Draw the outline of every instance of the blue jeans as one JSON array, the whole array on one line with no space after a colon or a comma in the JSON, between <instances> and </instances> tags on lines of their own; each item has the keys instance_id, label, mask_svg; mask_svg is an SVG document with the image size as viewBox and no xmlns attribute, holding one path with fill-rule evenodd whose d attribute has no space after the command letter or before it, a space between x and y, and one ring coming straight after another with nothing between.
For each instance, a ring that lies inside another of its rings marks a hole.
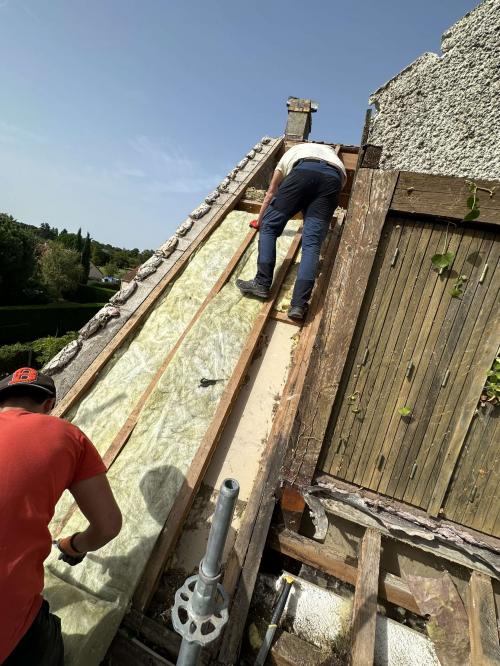
<instances>
[{"instance_id":1,"label":"blue jeans","mask_svg":"<svg viewBox=\"0 0 500 666\"><path fill-rule=\"evenodd\" d=\"M271 202L264 215L259 235L258 269L255 279L261 285L271 287L276 260L276 240L282 234L287 223L297 212L302 211L304 218L302 241L302 255L291 303L292 306L305 306L309 300L317 274L321 246L327 234L330 221L337 204L342 182L339 171L325 162L305 161L300 162L281 183L276 196Z\"/></svg>"}]
</instances>

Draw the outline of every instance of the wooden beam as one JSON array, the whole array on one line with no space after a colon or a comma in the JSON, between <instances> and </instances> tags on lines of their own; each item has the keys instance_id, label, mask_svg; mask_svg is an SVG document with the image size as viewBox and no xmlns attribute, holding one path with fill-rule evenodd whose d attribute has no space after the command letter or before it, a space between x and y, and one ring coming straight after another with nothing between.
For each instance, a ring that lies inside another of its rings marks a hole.
<instances>
[{"instance_id":1,"label":"wooden beam","mask_svg":"<svg viewBox=\"0 0 500 666\"><path fill-rule=\"evenodd\" d=\"M478 572L473 572L470 579L469 588L469 602L468 606L469 620L469 630L471 646L471 666L498 666L500 662L500 649L494 597L490 578Z\"/></svg>"},{"instance_id":2,"label":"wooden beam","mask_svg":"<svg viewBox=\"0 0 500 666\"><path fill-rule=\"evenodd\" d=\"M454 177L408 172L401 171L390 206L391 211L437 216L455 219L461 222L469 210L466 203L470 193L467 179ZM478 190L477 195L479 202L480 215L475 221L463 223L473 225L481 223L497 227L500 223L500 181L492 181L474 180L475 185L494 192L491 198L487 191Z\"/></svg>"},{"instance_id":3,"label":"wooden beam","mask_svg":"<svg viewBox=\"0 0 500 666\"><path fill-rule=\"evenodd\" d=\"M123 620L122 625L126 630L135 634L139 637L144 637L149 643L162 649L170 660L175 663L177 659L181 643L181 636L166 626L133 609L132 608Z\"/></svg>"},{"instance_id":4,"label":"wooden beam","mask_svg":"<svg viewBox=\"0 0 500 666\"><path fill-rule=\"evenodd\" d=\"M191 463L182 486L156 543L148 564L134 595L133 602L135 608L142 612L150 602L159 577L175 545L184 521L188 514L229 414L236 399L238 391L250 364L257 344L279 292L283 280L300 246L301 235L299 231L293 239L286 257L279 269L273 284L270 298L264 303L244 346L238 362L220 400L213 419Z\"/></svg>"},{"instance_id":5,"label":"wooden beam","mask_svg":"<svg viewBox=\"0 0 500 666\"><path fill-rule=\"evenodd\" d=\"M173 666L173 663L162 657L148 647L140 641L134 638L129 638L123 630L119 630L107 654L107 663L111 666Z\"/></svg>"},{"instance_id":6,"label":"wooden beam","mask_svg":"<svg viewBox=\"0 0 500 666\"><path fill-rule=\"evenodd\" d=\"M302 330L282 396L262 458L257 478L246 506L242 521L235 544L228 561L224 578L224 587L230 595L236 590L232 602L229 623L225 630L218 657L221 664L235 664L265 542L276 500L276 492L280 479L280 471L296 415L299 398L303 390L312 347L315 342L321 318L324 298L324 290L336 255L343 226L337 225L325 250L324 268L318 280L312 297L310 310L311 316L306 322Z\"/></svg>"},{"instance_id":7,"label":"wooden beam","mask_svg":"<svg viewBox=\"0 0 500 666\"><path fill-rule=\"evenodd\" d=\"M353 606L353 614L351 640L351 659L352 666L370 666L374 660L376 622L381 536L379 530L367 529L361 543L361 550L359 559L358 570Z\"/></svg>"},{"instance_id":8,"label":"wooden beam","mask_svg":"<svg viewBox=\"0 0 500 666\"><path fill-rule=\"evenodd\" d=\"M222 206L210 222L191 243L178 260L146 297L122 327L82 374L65 396L61 399L52 412L53 416L63 416L82 396L91 386L104 366L115 352L142 323L154 306L157 300L173 280L179 275L191 258L194 253L210 234L219 226L222 221L236 206L243 195L246 188L257 173L271 161L283 145L283 140L279 140L268 153L245 178L232 198Z\"/></svg>"},{"instance_id":9,"label":"wooden beam","mask_svg":"<svg viewBox=\"0 0 500 666\"><path fill-rule=\"evenodd\" d=\"M342 555L335 552L330 545L322 544L298 534L290 530L271 529L268 546L277 552L324 572L352 585L356 585L358 574L358 568L347 563ZM406 582L397 576L383 571L380 576L378 591L379 596L391 603L406 609L416 614L420 614L419 608Z\"/></svg>"},{"instance_id":10,"label":"wooden beam","mask_svg":"<svg viewBox=\"0 0 500 666\"><path fill-rule=\"evenodd\" d=\"M306 382L310 388L303 395L299 406L300 426L285 465L285 478L288 483L301 487L310 485L314 474L334 402L340 382L359 315L390 202L398 176L398 172L363 169L358 172L337 257L326 295L323 319L308 371Z\"/></svg>"},{"instance_id":11,"label":"wooden beam","mask_svg":"<svg viewBox=\"0 0 500 666\"><path fill-rule=\"evenodd\" d=\"M379 529L382 534L430 554L439 559L436 563L437 568L446 567L447 560L469 569L479 571L499 580L500 561L495 552L500 550L500 541L443 520L436 521L434 525L429 526L429 518L423 511L394 500L388 500L388 510L385 509L383 498L379 495L322 473L315 476L316 483L324 486L331 491L331 496L324 503L327 513L358 525ZM446 535L447 527L453 532L463 532L463 546L442 536L440 527ZM363 506L360 500L366 499L370 501ZM410 521L410 515L415 516L415 522ZM482 541L486 544L486 548L479 545ZM398 513L403 517L403 521L398 517ZM474 547L474 540L478 545Z\"/></svg>"}]
</instances>

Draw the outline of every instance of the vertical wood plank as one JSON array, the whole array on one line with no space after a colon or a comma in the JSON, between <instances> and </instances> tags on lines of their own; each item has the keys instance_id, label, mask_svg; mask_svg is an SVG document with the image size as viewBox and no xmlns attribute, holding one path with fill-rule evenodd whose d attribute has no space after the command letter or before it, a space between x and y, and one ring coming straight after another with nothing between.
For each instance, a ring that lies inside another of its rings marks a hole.
<instances>
[{"instance_id":1,"label":"vertical wood plank","mask_svg":"<svg viewBox=\"0 0 500 666\"><path fill-rule=\"evenodd\" d=\"M353 607L353 616L351 632L351 654L352 666L369 666L373 664L374 657L376 622L378 585L380 557L381 536L379 531L368 527L362 539Z\"/></svg>"},{"instance_id":2,"label":"vertical wood plank","mask_svg":"<svg viewBox=\"0 0 500 666\"><path fill-rule=\"evenodd\" d=\"M308 486L315 470L330 417L332 408L340 383L364 297L386 216L398 177L398 172L363 170L359 172L349 206L346 225L325 300L324 316L306 380L311 389L302 396L299 412L300 427L293 447L294 455L287 461L285 477L289 482Z\"/></svg>"},{"instance_id":3,"label":"vertical wood plank","mask_svg":"<svg viewBox=\"0 0 500 666\"><path fill-rule=\"evenodd\" d=\"M469 628L471 647L471 666L487 666L500 664L500 651L494 597L490 578L484 574L477 572L473 572L469 584Z\"/></svg>"}]
</instances>

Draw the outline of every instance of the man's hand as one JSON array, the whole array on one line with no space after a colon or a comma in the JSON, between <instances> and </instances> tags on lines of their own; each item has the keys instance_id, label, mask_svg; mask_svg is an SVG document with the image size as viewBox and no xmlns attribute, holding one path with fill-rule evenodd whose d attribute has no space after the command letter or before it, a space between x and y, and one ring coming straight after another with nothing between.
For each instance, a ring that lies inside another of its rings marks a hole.
<instances>
[{"instance_id":1,"label":"man's hand","mask_svg":"<svg viewBox=\"0 0 500 666\"><path fill-rule=\"evenodd\" d=\"M66 537L53 542L60 552L58 559L63 561L72 566L74 566L82 562L86 555L86 553L82 553L76 550L73 545L73 539L79 532L70 537Z\"/></svg>"},{"instance_id":2,"label":"man's hand","mask_svg":"<svg viewBox=\"0 0 500 666\"><path fill-rule=\"evenodd\" d=\"M260 223L258 219L255 219L251 221L250 220L249 225L250 227L255 229L258 230L260 226Z\"/></svg>"}]
</instances>

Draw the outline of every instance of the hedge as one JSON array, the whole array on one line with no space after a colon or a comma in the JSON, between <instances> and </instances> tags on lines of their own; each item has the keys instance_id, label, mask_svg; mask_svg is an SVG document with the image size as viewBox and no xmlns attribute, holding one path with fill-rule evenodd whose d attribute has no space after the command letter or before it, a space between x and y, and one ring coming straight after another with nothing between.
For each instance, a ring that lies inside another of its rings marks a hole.
<instances>
[{"instance_id":1,"label":"hedge","mask_svg":"<svg viewBox=\"0 0 500 666\"><path fill-rule=\"evenodd\" d=\"M0 307L0 345L18 342L24 342L48 336L60 336L70 331L79 330L105 303L88 303L84 304L63 302L45 305L15 306Z\"/></svg>"},{"instance_id":2,"label":"hedge","mask_svg":"<svg viewBox=\"0 0 500 666\"><path fill-rule=\"evenodd\" d=\"M0 373L10 373L20 367L27 366L40 369L66 345L77 337L78 333L73 331L61 337L48 337L35 340L31 342L17 343L10 345L4 345L0 347Z\"/></svg>"},{"instance_id":3,"label":"hedge","mask_svg":"<svg viewBox=\"0 0 500 666\"><path fill-rule=\"evenodd\" d=\"M72 301L79 303L86 303L107 302L116 293L116 289L110 288L105 286L89 285L79 285L79 286L76 292L71 298Z\"/></svg>"}]
</instances>

